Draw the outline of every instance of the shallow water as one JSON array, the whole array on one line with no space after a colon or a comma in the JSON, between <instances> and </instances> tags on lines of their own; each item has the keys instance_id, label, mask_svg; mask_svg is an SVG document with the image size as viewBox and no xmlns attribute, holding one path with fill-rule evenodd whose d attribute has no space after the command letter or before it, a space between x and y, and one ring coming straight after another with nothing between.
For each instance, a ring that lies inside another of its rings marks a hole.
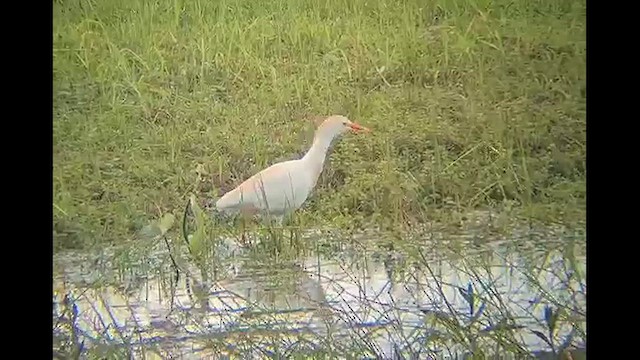
<instances>
[{"instance_id":1,"label":"shallow water","mask_svg":"<svg viewBox=\"0 0 640 360\"><path fill-rule=\"evenodd\" d=\"M362 349L356 358L391 358L400 354L417 358L448 358L467 350L473 340L463 334L487 334L474 340L480 346L491 348L499 320L508 318L513 328L496 337L513 341L529 352L548 351L550 347L531 330L547 334L543 307L562 308L564 312L554 342L556 348L573 332L571 347L586 348L586 257L583 239L530 235L488 240L465 234L442 236L396 244L392 250L376 237L369 235L341 241L344 245L337 249L323 250L287 261L277 261L266 255L249 251L226 239L222 243L233 250L217 260L221 268L206 282L194 266L187 267L190 277L183 270L177 282L165 247L160 242L154 251L137 255L118 250L87 254L58 254L54 259L54 326L54 333L60 338L77 336L77 343L84 341L84 348L102 352L128 349L133 358L166 358L180 354L184 359L223 355L258 358L331 349L333 357L344 358L352 349ZM68 311L64 316L73 326L61 326L65 293L68 297L68 308L77 307L77 317ZM470 283L477 298L472 309L463 295ZM480 309L484 308L470 331L461 330Z\"/></svg>"}]
</instances>

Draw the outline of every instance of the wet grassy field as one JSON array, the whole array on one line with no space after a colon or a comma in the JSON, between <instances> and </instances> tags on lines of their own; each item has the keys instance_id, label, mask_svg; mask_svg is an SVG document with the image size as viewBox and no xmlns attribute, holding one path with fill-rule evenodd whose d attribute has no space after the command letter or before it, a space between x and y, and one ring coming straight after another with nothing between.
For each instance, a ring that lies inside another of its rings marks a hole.
<instances>
[{"instance_id":1,"label":"wet grassy field","mask_svg":"<svg viewBox=\"0 0 640 360\"><path fill-rule=\"evenodd\" d=\"M479 360L497 354L519 358L574 352L573 359L583 358L586 345L586 185L586 3L582 1L421 1L415 0L223 1L55 0L54 5L53 123L54 189L54 356L97 358L238 357L267 358L461 358L463 353ZM182 229L185 205L191 196L202 206L272 163L302 155L310 144L316 124L329 114L341 114L374 130L366 135L347 135L334 145L315 193L282 231L254 224L252 228L216 226L194 206Z\"/></svg>"},{"instance_id":2,"label":"wet grassy field","mask_svg":"<svg viewBox=\"0 0 640 360\"><path fill-rule=\"evenodd\" d=\"M367 136L348 136L335 145L315 194L297 218L302 228L325 226L344 228L379 226L390 230L431 222L458 224L467 212L481 207L498 210L510 219L517 217L583 227L585 213L586 69L585 44L585 1L380 1L201 1L54 1L54 239L56 250L128 243L139 228L169 212L178 216L191 192L202 202L216 198L248 176L274 162L300 155L310 144L316 120L338 112L375 130Z\"/></svg>"}]
</instances>

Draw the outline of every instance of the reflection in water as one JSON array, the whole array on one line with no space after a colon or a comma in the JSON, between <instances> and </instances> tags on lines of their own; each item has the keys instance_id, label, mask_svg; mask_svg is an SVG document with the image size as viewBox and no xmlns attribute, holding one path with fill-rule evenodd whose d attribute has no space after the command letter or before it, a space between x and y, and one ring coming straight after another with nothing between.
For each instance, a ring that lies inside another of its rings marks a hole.
<instances>
[{"instance_id":1,"label":"reflection in water","mask_svg":"<svg viewBox=\"0 0 640 360\"><path fill-rule=\"evenodd\" d=\"M492 334L501 328L513 330L500 333L500 339L527 346L526 351L548 350L550 346L530 330L548 334L544 318L545 305L563 311L553 344L556 348L571 334L573 346L584 347L586 282L585 248L564 243L540 246L529 240L475 244L469 241L462 246L442 246L440 241L398 251L370 251L372 244L351 247L334 257L315 255L289 263L260 262L250 254L218 261L232 263L234 270L207 285L199 283L196 276L182 276L176 284L165 254L144 259L138 267L109 264L115 271L111 285L88 269L96 269L102 260L93 259L91 265L61 257L56 260L54 323L60 316L64 294L71 294L71 301L77 308L77 320L66 329L89 344L117 345L139 353L145 349L144 358L180 353L200 358L206 354L241 354L259 357L330 348L342 357L355 348L368 350L370 356L392 358L395 353L412 354L417 358L426 358L427 354L440 358L459 350L451 343L465 344L464 349L473 348L473 344L488 344ZM475 295L471 301L467 295L469 283Z\"/></svg>"}]
</instances>

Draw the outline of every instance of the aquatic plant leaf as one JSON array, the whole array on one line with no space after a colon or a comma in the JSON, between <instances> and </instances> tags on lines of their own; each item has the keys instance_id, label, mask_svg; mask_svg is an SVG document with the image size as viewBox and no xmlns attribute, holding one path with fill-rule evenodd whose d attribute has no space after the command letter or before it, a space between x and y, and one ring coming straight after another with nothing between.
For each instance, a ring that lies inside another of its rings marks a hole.
<instances>
[{"instance_id":1,"label":"aquatic plant leaf","mask_svg":"<svg viewBox=\"0 0 640 360\"><path fill-rule=\"evenodd\" d=\"M173 226L175 222L175 216L171 213L166 213L160 220L154 221L147 225L142 228L138 233L139 237L150 239L157 239L160 237L165 235Z\"/></svg>"},{"instance_id":2,"label":"aquatic plant leaf","mask_svg":"<svg viewBox=\"0 0 640 360\"><path fill-rule=\"evenodd\" d=\"M158 226L160 229L162 235L165 235L173 226L175 222L175 216L171 213L166 213L161 219L158 224Z\"/></svg>"},{"instance_id":3,"label":"aquatic plant leaf","mask_svg":"<svg viewBox=\"0 0 640 360\"><path fill-rule=\"evenodd\" d=\"M546 323L549 330L550 334L553 334L555 330L558 317L558 311L554 311L552 307L550 306L546 306L545 308L545 312L544 314Z\"/></svg>"},{"instance_id":4,"label":"aquatic plant leaf","mask_svg":"<svg viewBox=\"0 0 640 360\"><path fill-rule=\"evenodd\" d=\"M482 303L476 314L474 315L473 316L470 321L470 324L474 323L482 314L484 311L486 307L486 302L482 302Z\"/></svg>"},{"instance_id":5,"label":"aquatic plant leaf","mask_svg":"<svg viewBox=\"0 0 640 360\"><path fill-rule=\"evenodd\" d=\"M143 228L139 230L138 235L142 238L153 239L158 237L161 235L161 231L159 227L156 222L147 225L143 227Z\"/></svg>"},{"instance_id":6,"label":"aquatic plant leaf","mask_svg":"<svg viewBox=\"0 0 640 360\"><path fill-rule=\"evenodd\" d=\"M459 292L464 299L468 302L469 301L469 297L466 289L465 289L461 287L458 288Z\"/></svg>"},{"instance_id":7,"label":"aquatic plant leaf","mask_svg":"<svg viewBox=\"0 0 640 360\"><path fill-rule=\"evenodd\" d=\"M191 201L191 199L188 199L188 200L183 213L182 226L182 230L183 238L185 242L190 253L192 254L190 244L190 237L192 237L188 234L187 225L188 218Z\"/></svg>"},{"instance_id":8,"label":"aquatic plant leaf","mask_svg":"<svg viewBox=\"0 0 640 360\"><path fill-rule=\"evenodd\" d=\"M501 319L501 320L496 323L497 324L490 325L481 330L481 332L487 332L505 330L510 330L521 329L525 327L521 325L511 324L509 324L507 319Z\"/></svg>"},{"instance_id":9,"label":"aquatic plant leaf","mask_svg":"<svg viewBox=\"0 0 640 360\"><path fill-rule=\"evenodd\" d=\"M457 319L452 315L446 312L438 310L420 309L420 311L424 313L426 319L432 319L437 321L442 324L450 326L458 326Z\"/></svg>"},{"instance_id":10,"label":"aquatic plant leaf","mask_svg":"<svg viewBox=\"0 0 640 360\"><path fill-rule=\"evenodd\" d=\"M567 348L571 345L576 332L576 330L574 327L566 338L564 342L559 346L559 350L560 352Z\"/></svg>"},{"instance_id":11,"label":"aquatic plant leaf","mask_svg":"<svg viewBox=\"0 0 640 360\"><path fill-rule=\"evenodd\" d=\"M550 346L552 347L552 345L547 336L542 333L542 332L534 330L531 330L531 332L537 336Z\"/></svg>"},{"instance_id":12,"label":"aquatic plant leaf","mask_svg":"<svg viewBox=\"0 0 640 360\"><path fill-rule=\"evenodd\" d=\"M195 231L190 238L190 242L189 243L190 249L194 255L198 256L203 249L204 242L206 237L206 227L205 219L206 219L204 210L200 207L196 200L195 195L191 194L190 199L190 205L195 218L196 227Z\"/></svg>"},{"instance_id":13,"label":"aquatic plant leaf","mask_svg":"<svg viewBox=\"0 0 640 360\"><path fill-rule=\"evenodd\" d=\"M474 305L473 288L471 283L469 283L467 289L461 288L463 287L458 287L459 292L464 299L468 303L470 311L470 315L471 317L474 313Z\"/></svg>"},{"instance_id":14,"label":"aquatic plant leaf","mask_svg":"<svg viewBox=\"0 0 640 360\"><path fill-rule=\"evenodd\" d=\"M473 288L471 282L469 282L468 286L468 290L467 290L469 298L468 300L470 307L470 315L473 315L475 311L474 306L474 297Z\"/></svg>"},{"instance_id":15,"label":"aquatic plant leaf","mask_svg":"<svg viewBox=\"0 0 640 360\"><path fill-rule=\"evenodd\" d=\"M545 306L544 313L544 317L547 324L548 326L550 323L553 312L553 309L549 306Z\"/></svg>"},{"instance_id":16,"label":"aquatic plant leaf","mask_svg":"<svg viewBox=\"0 0 640 360\"><path fill-rule=\"evenodd\" d=\"M462 288L463 287L458 287L459 292L464 299L467 300L467 293L466 289Z\"/></svg>"}]
</instances>

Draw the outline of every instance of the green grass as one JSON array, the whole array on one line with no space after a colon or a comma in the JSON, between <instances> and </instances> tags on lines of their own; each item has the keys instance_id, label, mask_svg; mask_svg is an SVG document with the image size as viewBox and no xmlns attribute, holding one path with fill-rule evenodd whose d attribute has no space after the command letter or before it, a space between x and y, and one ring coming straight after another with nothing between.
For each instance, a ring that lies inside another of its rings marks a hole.
<instances>
[{"instance_id":1,"label":"green grass","mask_svg":"<svg viewBox=\"0 0 640 360\"><path fill-rule=\"evenodd\" d=\"M135 230L166 212L180 213L191 191L200 199L215 198L250 175L277 160L301 154L310 143L316 117L340 113L375 130L367 136L347 136L335 145L315 194L300 216L307 224L343 227L377 222L393 228L412 222L445 219L456 213L480 207L503 208L545 221L573 224L583 223L586 205L586 92L586 3L582 1L418 1L352 0L304 1L282 0L263 2L232 0L221 1L59 0L54 2L54 121L54 238L56 249L128 242Z\"/></svg>"}]
</instances>

